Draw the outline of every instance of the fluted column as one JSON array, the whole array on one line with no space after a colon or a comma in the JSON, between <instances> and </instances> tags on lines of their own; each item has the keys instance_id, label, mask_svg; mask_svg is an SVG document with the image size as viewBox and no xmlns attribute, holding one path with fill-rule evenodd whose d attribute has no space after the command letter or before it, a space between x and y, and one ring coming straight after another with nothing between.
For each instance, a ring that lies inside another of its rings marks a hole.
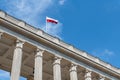
<instances>
[{"instance_id":1,"label":"fluted column","mask_svg":"<svg viewBox=\"0 0 120 80\"><path fill-rule=\"evenodd\" d=\"M9 80L19 80L21 67L22 57L22 52L23 54L22 50L23 46L24 43L22 41L18 40L17 39L16 44L14 51L12 64L11 77L11 79Z\"/></svg>"},{"instance_id":2,"label":"fluted column","mask_svg":"<svg viewBox=\"0 0 120 80\"><path fill-rule=\"evenodd\" d=\"M105 80L105 77L101 76L100 75L99 80Z\"/></svg>"},{"instance_id":3,"label":"fluted column","mask_svg":"<svg viewBox=\"0 0 120 80\"><path fill-rule=\"evenodd\" d=\"M85 76L85 80L92 80L91 75L91 71L87 70L86 71Z\"/></svg>"},{"instance_id":4,"label":"fluted column","mask_svg":"<svg viewBox=\"0 0 120 80\"><path fill-rule=\"evenodd\" d=\"M43 70L42 71L43 67L42 69L43 63L43 52L45 52L39 49L37 49L35 56L35 62L34 75L34 80L42 80L42 72Z\"/></svg>"},{"instance_id":5,"label":"fluted column","mask_svg":"<svg viewBox=\"0 0 120 80\"><path fill-rule=\"evenodd\" d=\"M54 80L61 80L61 63L60 65L61 58L57 57L55 57L55 59L53 63L53 74Z\"/></svg>"},{"instance_id":6,"label":"fluted column","mask_svg":"<svg viewBox=\"0 0 120 80\"><path fill-rule=\"evenodd\" d=\"M77 73L77 66L73 64L71 64L70 73L70 80L78 80Z\"/></svg>"}]
</instances>

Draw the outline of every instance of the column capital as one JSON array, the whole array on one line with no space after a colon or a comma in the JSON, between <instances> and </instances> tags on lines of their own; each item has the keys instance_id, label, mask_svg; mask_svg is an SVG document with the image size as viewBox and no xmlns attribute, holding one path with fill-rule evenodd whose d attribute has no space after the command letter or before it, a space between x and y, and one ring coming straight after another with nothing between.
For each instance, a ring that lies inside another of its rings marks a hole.
<instances>
[{"instance_id":1,"label":"column capital","mask_svg":"<svg viewBox=\"0 0 120 80\"><path fill-rule=\"evenodd\" d=\"M43 50L39 48L38 49L37 47L36 52L43 52L45 50Z\"/></svg>"},{"instance_id":2,"label":"column capital","mask_svg":"<svg viewBox=\"0 0 120 80\"><path fill-rule=\"evenodd\" d=\"M105 80L105 77L101 75L99 76L99 80Z\"/></svg>"},{"instance_id":3,"label":"column capital","mask_svg":"<svg viewBox=\"0 0 120 80\"><path fill-rule=\"evenodd\" d=\"M86 69L85 72L87 73L91 73L92 71L88 69Z\"/></svg>"},{"instance_id":4,"label":"column capital","mask_svg":"<svg viewBox=\"0 0 120 80\"><path fill-rule=\"evenodd\" d=\"M17 39L16 42L16 48L23 48L23 45L25 42L21 40Z\"/></svg>"},{"instance_id":5,"label":"column capital","mask_svg":"<svg viewBox=\"0 0 120 80\"><path fill-rule=\"evenodd\" d=\"M55 56L54 59L53 65L57 64L60 65L60 62L62 58L57 56Z\"/></svg>"},{"instance_id":6,"label":"column capital","mask_svg":"<svg viewBox=\"0 0 120 80\"><path fill-rule=\"evenodd\" d=\"M73 63L71 63L70 70L69 69L70 73L72 71L77 71L77 65Z\"/></svg>"},{"instance_id":7,"label":"column capital","mask_svg":"<svg viewBox=\"0 0 120 80\"><path fill-rule=\"evenodd\" d=\"M44 52L44 50L37 48L35 52L35 57L42 57Z\"/></svg>"},{"instance_id":8,"label":"column capital","mask_svg":"<svg viewBox=\"0 0 120 80\"><path fill-rule=\"evenodd\" d=\"M92 71L87 69L86 68L85 74L85 78L91 78L91 75Z\"/></svg>"}]
</instances>

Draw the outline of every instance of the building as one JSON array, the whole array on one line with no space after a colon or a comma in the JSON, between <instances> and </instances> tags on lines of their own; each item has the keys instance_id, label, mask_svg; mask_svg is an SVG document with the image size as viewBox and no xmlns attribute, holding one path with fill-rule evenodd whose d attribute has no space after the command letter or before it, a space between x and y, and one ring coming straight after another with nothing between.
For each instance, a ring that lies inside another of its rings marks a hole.
<instances>
[{"instance_id":1,"label":"building","mask_svg":"<svg viewBox=\"0 0 120 80\"><path fill-rule=\"evenodd\" d=\"M97 58L90 55L83 51L77 49L71 45L67 44L59 39L48 34L41 30L31 26L22 21L15 18L9 15L2 11L0 11L0 69L2 69L10 72L11 74L11 80L19 80L20 75L25 77L29 80L120 80L120 69L114 67L109 64L102 61Z\"/></svg>"}]
</instances>

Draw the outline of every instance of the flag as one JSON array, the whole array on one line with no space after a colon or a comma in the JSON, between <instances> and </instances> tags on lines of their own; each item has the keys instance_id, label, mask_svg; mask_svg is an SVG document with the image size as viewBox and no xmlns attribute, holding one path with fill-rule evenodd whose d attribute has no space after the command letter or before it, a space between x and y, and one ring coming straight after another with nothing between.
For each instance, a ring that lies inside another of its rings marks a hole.
<instances>
[{"instance_id":1,"label":"flag","mask_svg":"<svg viewBox=\"0 0 120 80\"><path fill-rule=\"evenodd\" d=\"M46 17L46 22L55 23L53 24L58 24L58 20L48 17Z\"/></svg>"}]
</instances>

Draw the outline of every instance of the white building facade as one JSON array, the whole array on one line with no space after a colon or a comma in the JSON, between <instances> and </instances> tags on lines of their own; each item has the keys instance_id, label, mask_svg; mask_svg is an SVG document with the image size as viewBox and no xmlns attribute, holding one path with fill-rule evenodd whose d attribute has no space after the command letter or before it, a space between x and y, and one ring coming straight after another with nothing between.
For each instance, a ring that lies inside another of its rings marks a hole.
<instances>
[{"instance_id":1,"label":"white building facade","mask_svg":"<svg viewBox=\"0 0 120 80\"><path fill-rule=\"evenodd\" d=\"M15 18L9 15L2 11L0 11L0 69L2 69L6 71L9 71L11 75L9 80L19 80L20 76L26 77L29 80L120 80L120 69L114 67L109 64L102 61L97 58L90 55L85 52L78 49L77 49L71 45L67 44L59 39L48 34L41 30L31 26L22 21Z\"/></svg>"}]
</instances>

